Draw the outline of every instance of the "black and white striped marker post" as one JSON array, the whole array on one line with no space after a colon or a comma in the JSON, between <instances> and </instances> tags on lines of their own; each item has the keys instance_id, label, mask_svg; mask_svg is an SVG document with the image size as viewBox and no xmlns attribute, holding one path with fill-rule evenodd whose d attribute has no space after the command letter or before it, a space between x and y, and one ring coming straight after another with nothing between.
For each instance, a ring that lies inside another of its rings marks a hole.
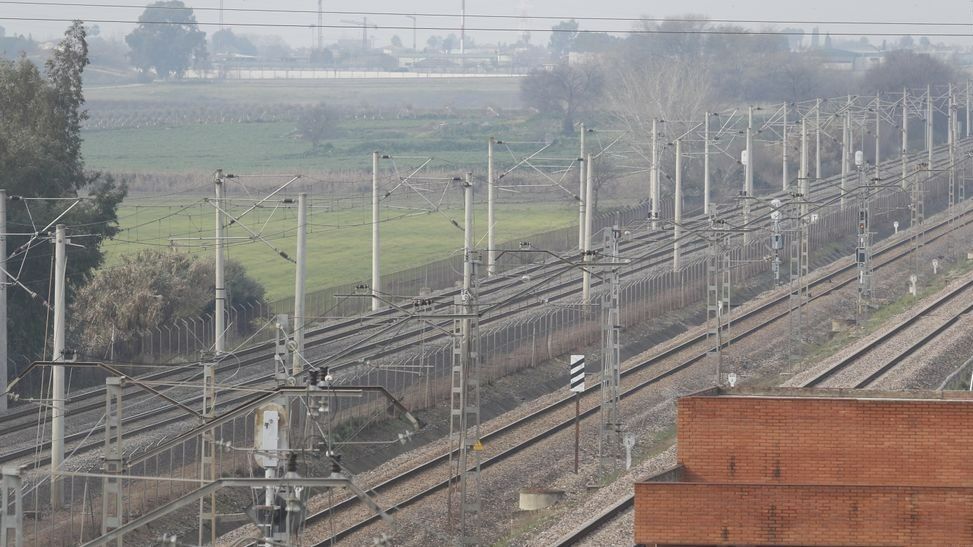
<instances>
[{"instance_id":1,"label":"black and white striped marker post","mask_svg":"<svg viewBox=\"0 0 973 547\"><path fill-rule=\"evenodd\" d=\"M572 392L582 393L585 388L585 359L584 355L570 355L570 370L569 387Z\"/></svg>"},{"instance_id":2,"label":"black and white striped marker post","mask_svg":"<svg viewBox=\"0 0 973 547\"><path fill-rule=\"evenodd\" d=\"M571 355L569 365L569 390L574 393L576 414L575 417L575 455L574 470L577 475L579 468L580 420L579 422L580 410L580 396L583 392L585 388L585 359L584 355Z\"/></svg>"}]
</instances>

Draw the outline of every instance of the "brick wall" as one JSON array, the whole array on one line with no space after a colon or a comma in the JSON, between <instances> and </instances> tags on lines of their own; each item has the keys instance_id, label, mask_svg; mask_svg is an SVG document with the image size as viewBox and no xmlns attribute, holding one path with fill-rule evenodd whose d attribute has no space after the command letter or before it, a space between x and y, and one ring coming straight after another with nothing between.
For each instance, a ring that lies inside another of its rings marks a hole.
<instances>
[{"instance_id":1,"label":"brick wall","mask_svg":"<svg viewBox=\"0 0 973 547\"><path fill-rule=\"evenodd\" d=\"M680 399L678 403L678 461L685 466L686 478L691 482L953 486L973 486L973 403L967 401L812 398L706 397L695 396Z\"/></svg>"},{"instance_id":2,"label":"brick wall","mask_svg":"<svg viewBox=\"0 0 973 547\"><path fill-rule=\"evenodd\" d=\"M897 399L870 397L778 396L772 397L722 395L685 397L678 401L677 435L679 468L652 481L636 485L635 518L635 542L650 545L725 545L732 544L806 546L973 545L973 406L973 400L947 400L931 398Z\"/></svg>"},{"instance_id":3,"label":"brick wall","mask_svg":"<svg viewBox=\"0 0 973 547\"><path fill-rule=\"evenodd\" d=\"M973 545L973 488L800 486L731 484L725 485L648 482L635 485L635 542L640 544L695 545L757 544L766 545L886 546L890 545L927 546Z\"/></svg>"}]
</instances>

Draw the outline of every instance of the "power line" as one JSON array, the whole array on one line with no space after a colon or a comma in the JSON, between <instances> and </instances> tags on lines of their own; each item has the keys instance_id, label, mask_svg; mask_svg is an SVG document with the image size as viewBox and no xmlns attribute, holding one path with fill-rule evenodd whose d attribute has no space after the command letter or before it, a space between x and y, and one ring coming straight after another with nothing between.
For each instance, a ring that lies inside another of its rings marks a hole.
<instances>
[{"instance_id":1,"label":"power line","mask_svg":"<svg viewBox=\"0 0 973 547\"><path fill-rule=\"evenodd\" d=\"M702 29L686 30L638 29L576 29L491 27L466 27L466 31L489 32L547 32L581 34L599 34L603 33L633 35L718 35L741 36L806 36L805 31L771 30L708 30ZM69 23L79 20L86 23L115 24L182 25L186 23L170 21L155 21L124 19L85 19L58 17L30 17L0 16L0 20L15 21ZM883 37L901 37L903 36L972 38L973 32L940 32L928 33L906 32L827 32L829 36L856 37L864 36ZM307 29L324 28L329 29L360 30L362 25L327 24L323 25L287 23L226 23L222 26L231 27L256 28L298 28ZM459 31L459 26L370 25L371 29L390 30ZM198 26L220 26L220 22L196 22Z\"/></svg>"},{"instance_id":2,"label":"power line","mask_svg":"<svg viewBox=\"0 0 973 547\"><path fill-rule=\"evenodd\" d=\"M466 18L479 19L552 20L596 21L611 22L679 22L702 23L747 24L769 24L850 25L880 26L887 25L962 27L970 27L970 23L923 21L919 22L907 21L894 21L816 20L754 19L670 18L593 16L475 14L466 13ZM20 0L2 0L0 4L36 6L105 8L120 9L146 9L146 5L106 3L41 2ZM457 13L433 12L363 11L345 10L325 10L320 13L327 15L347 15L452 18L457 17ZM190 9L199 12L271 13L288 14L318 14L317 10L286 9L280 8L239 8L195 7ZM165 6L151 6L157 10L183 10L187 7Z\"/></svg>"}]
</instances>

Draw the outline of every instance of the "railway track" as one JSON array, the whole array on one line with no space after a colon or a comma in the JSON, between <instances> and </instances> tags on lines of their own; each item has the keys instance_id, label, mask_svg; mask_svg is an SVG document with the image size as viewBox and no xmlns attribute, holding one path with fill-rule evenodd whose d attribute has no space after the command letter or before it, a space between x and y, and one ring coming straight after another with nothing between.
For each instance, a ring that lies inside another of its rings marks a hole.
<instances>
[{"instance_id":1,"label":"railway track","mask_svg":"<svg viewBox=\"0 0 973 547\"><path fill-rule=\"evenodd\" d=\"M364 321L381 324L395 313L394 309L386 308L370 314L365 320L352 319L335 322L309 332L305 343L308 350L345 341L360 331ZM267 364L268 358L265 352L273 350L269 344L262 344L236 352L217 367L218 374ZM185 416L177 415L171 418L160 418L160 412L166 411L167 407L154 407L125 418L127 431L134 435L183 420ZM374 359L407 349L409 340L417 334L412 330L362 346L354 355L367 354ZM104 388L95 388L78 393L69 399L68 418L87 412L96 414L103 409ZM36 408L12 410L2 417L3 436L37 427L39 423ZM138 379L153 382L186 382L197 378L200 373L193 365L185 365L173 370L162 371L142 376ZM553 284L534 295L552 300L569 297L578 291L577 281L573 279ZM483 296L497 295L521 284L518 278L486 278L480 291ZM637 275L670 261L669 249L659 248L639 267L623 271L625 277ZM659 232L649 232L623 244L623 251L647 245L668 243L669 235ZM38 452L36 445L10 451L0 454L0 463L11 462ZM125 393L127 407L137 409L149 399L136 391ZM450 305L456 290L448 290L436 296L436 310L443 310ZM555 266L547 264L525 266L518 274L536 275L546 273ZM72 443L84 438L89 433L84 429L97 420L98 416L91 416L90 420L76 432L67 436L66 441ZM262 384L272 381L272 374L262 374L239 383L244 387ZM522 310L513 309L487 319L481 323L485 325L505 319ZM220 407L224 408L241 403L246 397L221 398ZM684 249L687 254L703 250L705 243L686 243ZM192 392L183 402L188 405L200 404L201 398ZM352 359L331 369L337 371L357 365ZM753 207L754 218L770 209L768 205ZM834 190L832 179L823 179L818 185ZM98 446L98 443L91 443L76 450L82 453ZM44 465L49 457L35 458L34 465ZM706 221L701 217L696 217L690 222L698 224ZM133 425L150 419L153 424L142 426ZM49 450L49 442L45 442L40 450Z\"/></svg>"},{"instance_id":2,"label":"railway track","mask_svg":"<svg viewBox=\"0 0 973 547\"><path fill-rule=\"evenodd\" d=\"M807 381L802 383L800 387L814 387L821 386L865 357L880 351L892 341L924 319L964 296L968 296L973 288L973 277L924 306L917 312L888 331L837 362ZM950 315L933 329L902 348L894 350L875 370L868 372L851 386L857 389L864 389L869 387L908 358L937 339L966 315L973 312L973 303L964 307L958 312ZM553 543L553 547L567 547L580 544L608 524L626 514L634 508L634 494L628 494L579 525Z\"/></svg>"},{"instance_id":3,"label":"railway track","mask_svg":"<svg viewBox=\"0 0 973 547\"><path fill-rule=\"evenodd\" d=\"M391 308L368 313L363 319L348 319L329 323L308 331L305 338L306 348L313 348L341 341L359 331L363 322L374 322L392 317L397 311ZM217 368L217 374L241 366L265 364L273 350L272 343L263 343L234 352L233 359ZM67 415L69 419L74 415L101 408L105 390L101 386L76 392L67 399ZM486 297L519 284L520 275L534 275L551 266L547 264L525 266L512 278L486 278L481 281L481 296ZM4 427L4 433L19 431L37 425L36 409L32 408L11 409L0 417L0 422ZM139 380L154 381L170 380L183 381L199 372L187 371L193 365L182 365L173 370L165 370L141 376ZM625 252L642 245L667 242L669 236L662 232L637 233L634 240L622 242L621 250ZM666 249L652 254L646 265L636 270L623 272L625 276L657 266L671 255ZM450 305L458 290L449 289L439 293L435 298L435 309L441 311ZM829 190L826 196L835 194L834 184L835 176L814 183L815 187ZM756 218L769 209L768 205L758 202L752 205L752 214ZM691 230L705 222L706 218L700 215L687 221L686 229ZM124 396L131 406L139 404L131 398L143 396L133 388L125 391ZM683 252L688 255L705 247L701 243L688 242ZM727 208L726 213L733 214L740 211L739 205ZM945 148L941 148L936 155L945 156ZM916 154L916 158L924 158L923 154ZM363 350L375 348L371 345ZM44 424L49 419L43 417Z\"/></svg>"},{"instance_id":4,"label":"railway track","mask_svg":"<svg viewBox=\"0 0 973 547\"><path fill-rule=\"evenodd\" d=\"M963 307L959 312L951 314L932 329L899 349L894 344L908 331L917 327L920 322L934 317L933 314L964 296L969 297L973 284L973 278L957 286L925 305L918 311L886 332L865 344L850 354L840 359L833 365L803 383L801 387L814 387L823 386L837 378L842 373L867 358L887 351L888 355L879 359L880 365L867 373L865 377L849 385L839 382L839 387L868 388L905 360L937 339L966 315L973 312L973 303Z\"/></svg>"},{"instance_id":5,"label":"railway track","mask_svg":"<svg viewBox=\"0 0 973 547\"><path fill-rule=\"evenodd\" d=\"M504 440L530 428L531 432L524 441L510 442L503 450L481 462L481 469L487 469L574 425L573 397L565 397L483 436L481 441L488 446L504 446ZM707 335L704 331L660 353L622 370L623 391L621 397L625 399L705 360L712 348L706 344ZM421 488L394 501L387 509L391 514L415 504L448 487L449 479L441 478L442 468L450 455L445 453L375 485L369 490L377 494L391 494L394 489L408 488L410 484L422 484ZM733 319L738 330L724 344L736 343L787 317L789 293L777 296ZM810 286L817 288L809 300L814 301L857 282L856 264L851 263L811 281ZM879 269L910 254L910 240L902 239L886 246L874 254ZM306 523L310 526L336 516L340 518L354 510L358 500L348 498L308 517ZM324 547L366 529L380 519L374 515L369 515L313 545ZM583 393L581 419L586 420L598 415L600 399L597 385L591 385ZM608 520L624 512L624 508L613 507L610 514L592 520L587 531L578 531L579 538L602 525ZM662 363L682 353L689 353L677 364L659 372ZM969 211L962 216L961 227L973 223L973 211ZM948 221L944 220L933 227L928 228L926 233L945 227ZM926 239L932 241L947 235L945 231ZM752 318L754 325L746 325Z\"/></svg>"},{"instance_id":6,"label":"railway track","mask_svg":"<svg viewBox=\"0 0 973 547\"><path fill-rule=\"evenodd\" d=\"M618 518L626 514L634 508L634 494L625 496L586 521L570 532L556 541L551 547L569 547L580 543L606 525Z\"/></svg>"}]
</instances>

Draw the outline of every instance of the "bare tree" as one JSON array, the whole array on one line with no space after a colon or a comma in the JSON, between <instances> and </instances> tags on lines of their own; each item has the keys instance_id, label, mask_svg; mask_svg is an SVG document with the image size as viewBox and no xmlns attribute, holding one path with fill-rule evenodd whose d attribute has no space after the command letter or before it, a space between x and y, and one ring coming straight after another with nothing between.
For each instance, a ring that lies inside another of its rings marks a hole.
<instances>
[{"instance_id":1,"label":"bare tree","mask_svg":"<svg viewBox=\"0 0 973 547\"><path fill-rule=\"evenodd\" d=\"M574 121L578 113L591 109L595 106L595 102L602 96L604 81L601 70L592 63L578 65L561 64L550 70L539 69L531 72L521 83L521 95L526 103L544 114L561 117L564 134L571 134L574 130Z\"/></svg>"},{"instance_id":2,"label":"bare tree","mask_svg":"<svg viewBox=\"0 0 973 547\"><path fill-rule=\"evenodd\" d=\"M929 84L944 84L957 79L955 69L927 54L919 54L909 50L896 50L888 53L884 62L869 69L865 76L865 90L872 92L883 92L898 91L907 87L924 87Z\"/></svg>"},{"instance_id":3,"label":"bare tree","mask_svg":"<svg viewBox=\"0 0 973 547\"><path fill-rule=\"evenodd\" d=\"M325 104L321 103L302 112L297 121L297 130L302 139L311 143L312 149L317 150L321 142L326 139L334 137L337 133L336 125L339 119L339 112L334 108Z\"/></svg>"}]
</instances>

